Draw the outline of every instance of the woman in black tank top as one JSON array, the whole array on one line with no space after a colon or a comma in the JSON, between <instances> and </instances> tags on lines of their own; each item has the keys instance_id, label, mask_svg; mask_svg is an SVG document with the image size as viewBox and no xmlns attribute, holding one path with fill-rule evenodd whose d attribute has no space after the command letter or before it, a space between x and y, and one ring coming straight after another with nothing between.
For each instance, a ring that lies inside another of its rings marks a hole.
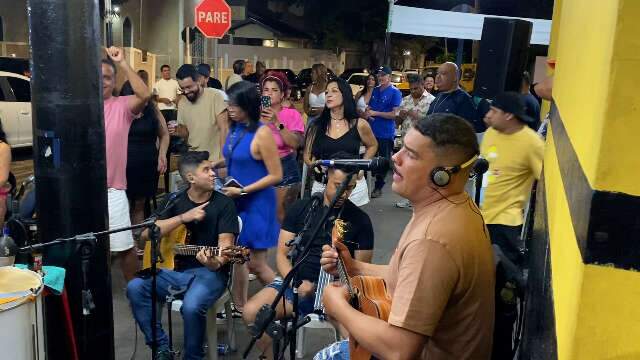
<instances>
[{"instance_id":1,"label":"woman in black tank top","mask_svg":"<svg viewBox=\"0 0 640 360\"><path fill-rule=\"evenodd\" d=\"M356 107L351 88L347 82L340 78L335 78L328 81L326 95L326 105L320 117L308 126L305 143L304 160L307 166L311 166L313 161L321 159L331 159L332 155L341 152L352 154L354 158L371 159L376 153L378 144L367 121L358 117ZM364 154L360 154L361 145L365 147Z\"/></svg>"}]
</instances>

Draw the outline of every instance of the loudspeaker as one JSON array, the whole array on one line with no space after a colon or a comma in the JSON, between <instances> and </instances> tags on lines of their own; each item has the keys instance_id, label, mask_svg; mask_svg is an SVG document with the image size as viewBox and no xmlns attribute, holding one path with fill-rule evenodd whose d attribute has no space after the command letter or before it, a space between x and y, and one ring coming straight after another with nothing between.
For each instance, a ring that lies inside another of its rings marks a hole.
<instances>
[{"instance_id":1,"label":"loudspeaker","mask_svg":"<svg viewBox=\"0 0 640 360\"><path fill-rule=\"evenodd\" d=\"M504 91L520 91L522 75L526 69L529 46L532 29L532 23L526 20L485 17L480 45L477 71L473 96L490 99Z\"/></svg>"}]
</instances>

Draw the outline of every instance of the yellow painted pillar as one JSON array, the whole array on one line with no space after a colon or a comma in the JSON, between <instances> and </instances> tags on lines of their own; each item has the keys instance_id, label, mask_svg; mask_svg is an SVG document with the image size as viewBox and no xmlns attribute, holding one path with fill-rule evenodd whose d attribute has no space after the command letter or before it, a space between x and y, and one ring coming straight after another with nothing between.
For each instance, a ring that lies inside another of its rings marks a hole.
<instances>
[{"instance_id":1,"label":"yellow painted pillar","mask_svg":"<svg viewBox=\"0 0 640 360\"><path fill-rule=\"evenodd\" d=\"M553 314L551 324L545 324L552 335L557 359L640 359L640 272L640 198L640 113L640 1L620 0L595 1L573 0L556 0L553 18L552 40L549 57L557 60L554 83L550 130L548 134L543 177L536 212L545 221L539 221L534 241L549 242L551 281L549 295ZM545 272L539 257L533 260L532 272ZM528 348L530 355L537 349Z\"/></svg>"}]
</instances>

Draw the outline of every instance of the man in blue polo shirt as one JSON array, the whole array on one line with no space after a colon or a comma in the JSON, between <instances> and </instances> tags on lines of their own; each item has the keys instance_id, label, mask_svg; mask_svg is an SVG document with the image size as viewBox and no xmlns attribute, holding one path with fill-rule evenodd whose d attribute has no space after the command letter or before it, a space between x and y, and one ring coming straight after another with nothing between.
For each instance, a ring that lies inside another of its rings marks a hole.
<instances>
[{"instance_id":1,"label":"man in blue polo shirt","mask_svg":"<svg viewBox=\"0 0 640 360\"><path fill-rule=\"evenodd\" d=\"M402 98L401 91L391 84L391 69L387 66L380 66L377 71L377 76L379 85L373 90L369 105L365 115L371 126L373 132L378 142L378 151L377 155L390 160L393 148L393 142L395 134L395 127L396 109L401 104ZM376 178L375 187L371 195L373 199L381 196L387 171L374 172Z\"/></svg>"}]
</instances>

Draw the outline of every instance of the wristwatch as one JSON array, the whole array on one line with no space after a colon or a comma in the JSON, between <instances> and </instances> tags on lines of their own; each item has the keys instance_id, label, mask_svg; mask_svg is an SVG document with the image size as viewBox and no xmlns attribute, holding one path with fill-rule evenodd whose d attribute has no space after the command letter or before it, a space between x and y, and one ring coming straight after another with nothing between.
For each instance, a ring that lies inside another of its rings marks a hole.
<instances>
[{"instance_id":1,"label":"wristwatch","mask_svg":"<svg viewBox=\"0 0 640 360\"><path fill-rule=\"evenodd\" d=\"M243 187L241 188L240 189L240 196L246 195L249 193L245 191L244 187Z\"/></svg>"},{"instance_id":2,"label":"wristwatch","mask_svg":"<svg viewBox=\"0 0 640 360\"><path fill-rule=\"evenodd\" d=\"M284 124L280 123L278 126L278 127L281 132L284 128L285 130L285 128Z\"/></svg>"}]
</instances>

